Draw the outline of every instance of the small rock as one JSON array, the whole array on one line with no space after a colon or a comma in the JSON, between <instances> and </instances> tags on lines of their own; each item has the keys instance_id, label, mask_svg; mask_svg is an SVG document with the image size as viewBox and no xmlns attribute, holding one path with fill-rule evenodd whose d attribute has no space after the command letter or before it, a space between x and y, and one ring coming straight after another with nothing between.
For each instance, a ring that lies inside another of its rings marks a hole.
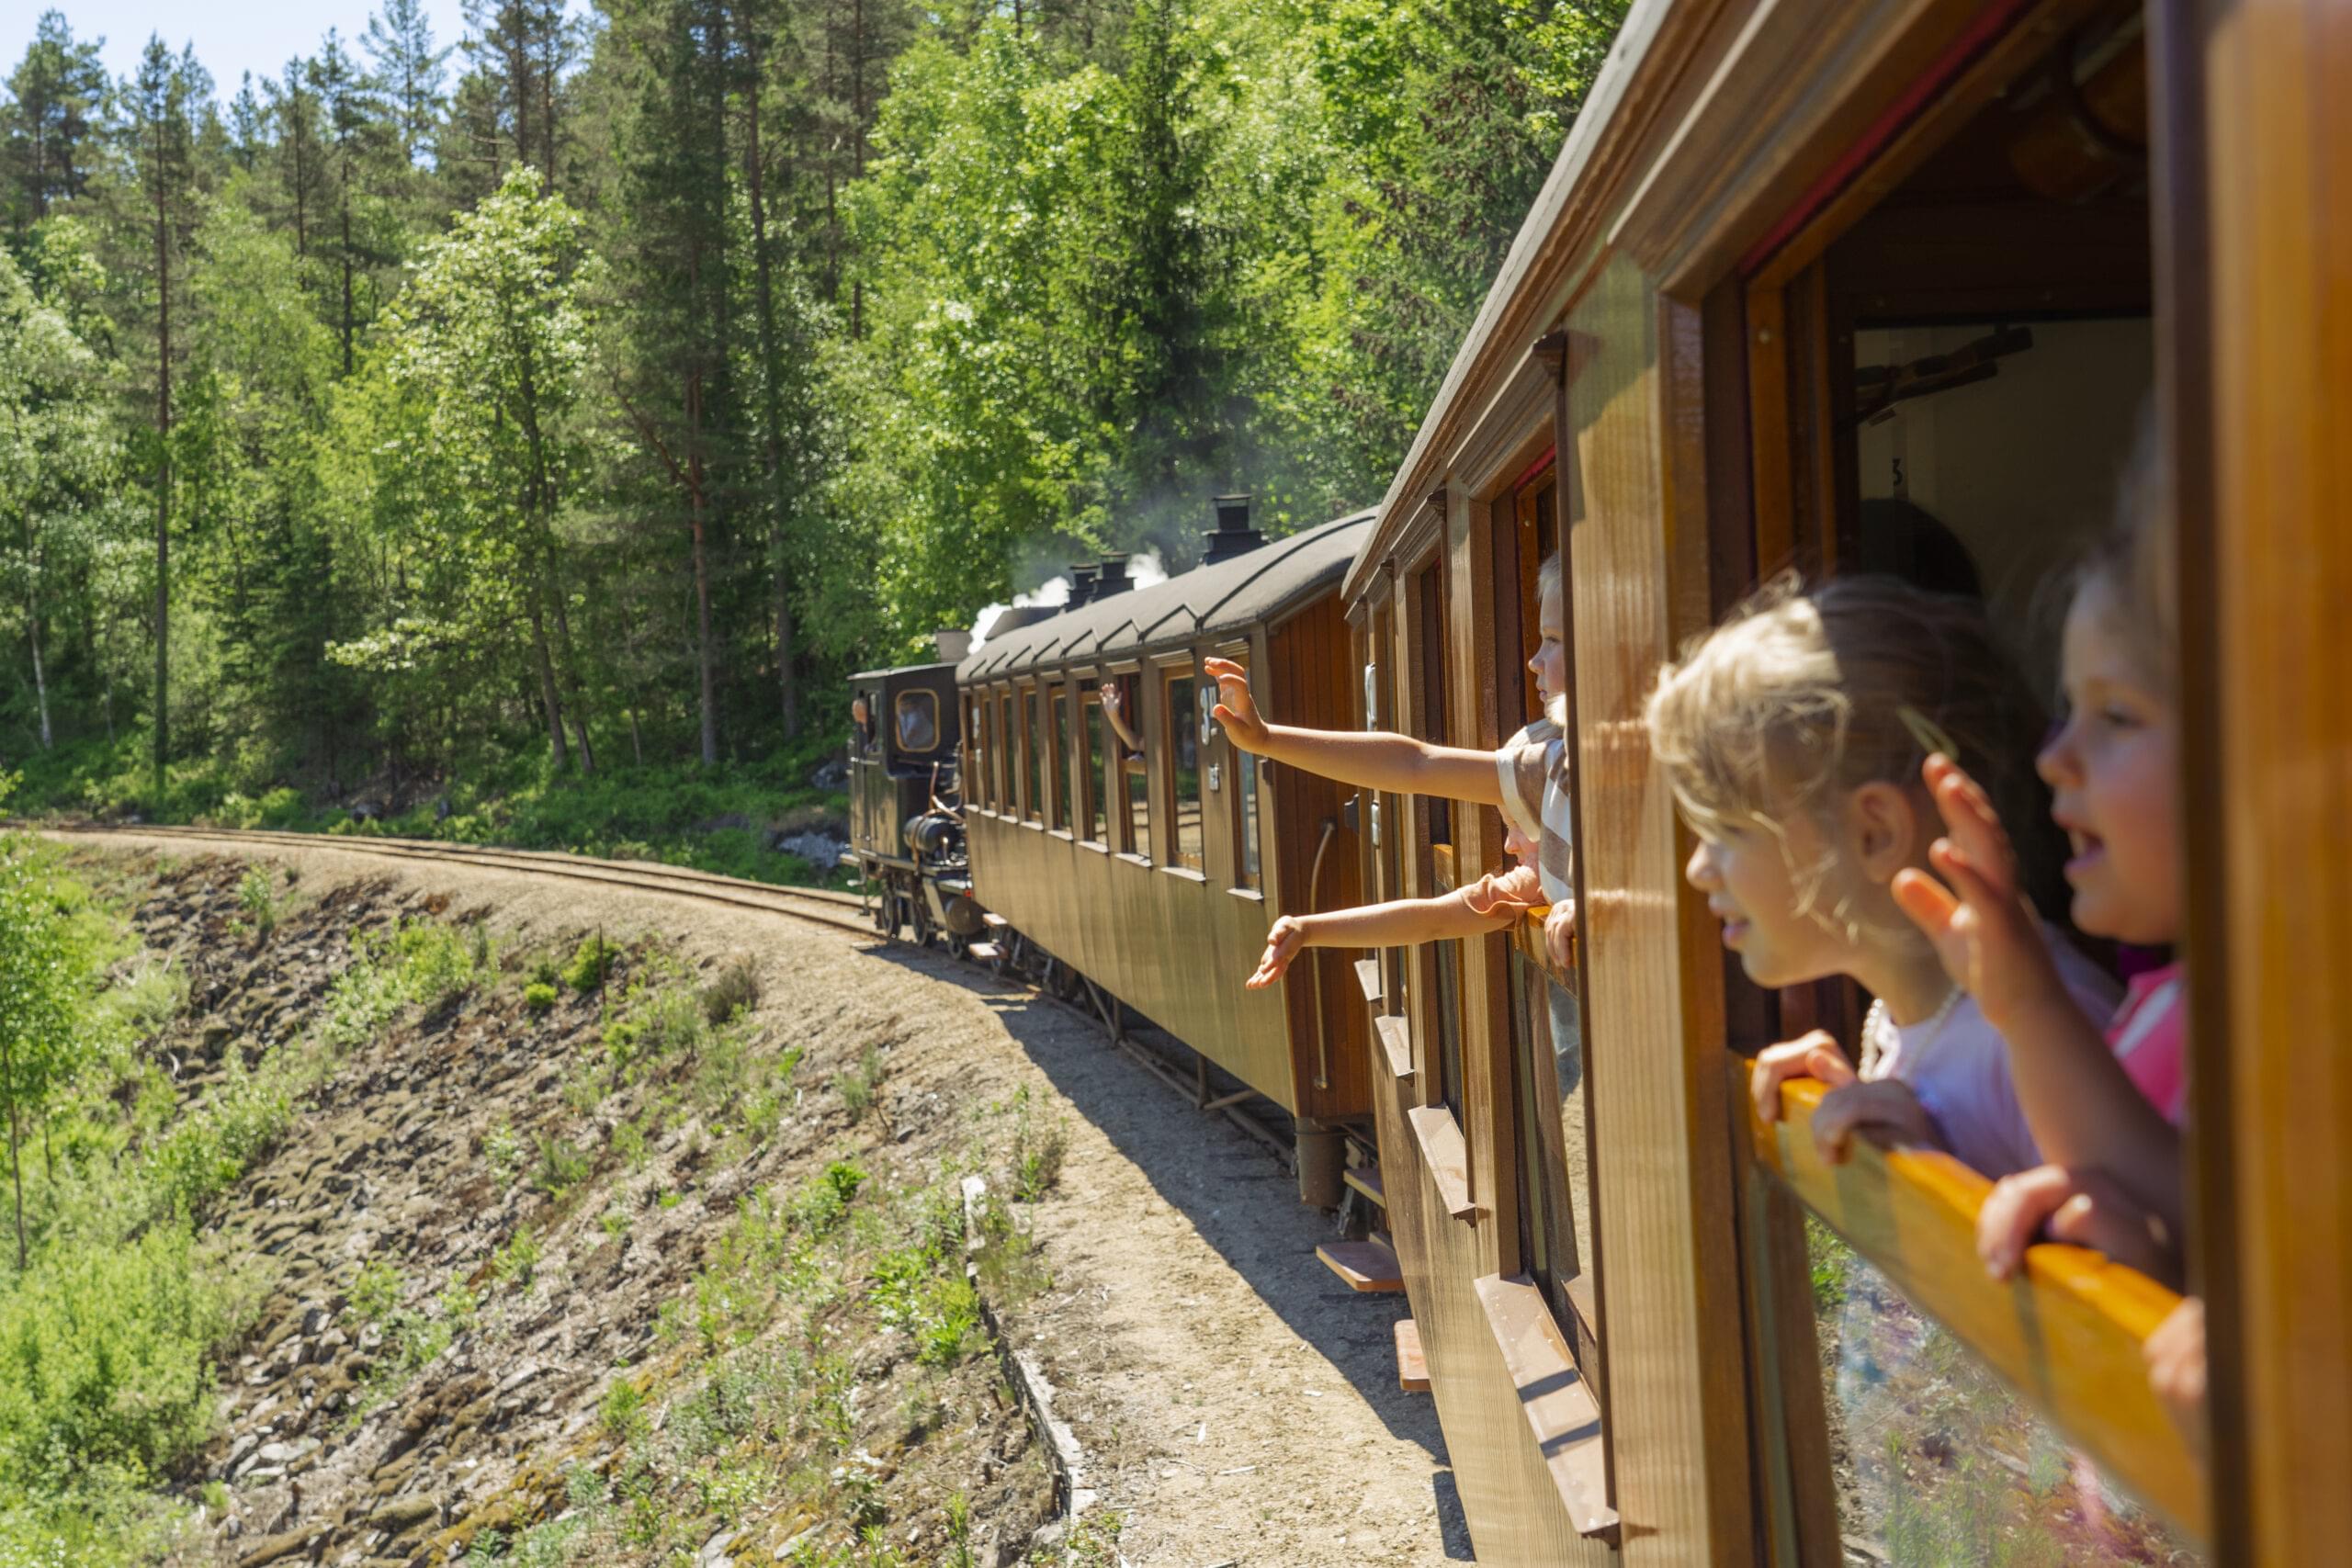
<instances>
[{"instance_id":1,"label":"small rock","mask_svg":"<svg viewBox=\"0 0 2352 1568\"><path fill-rule=\"evenodd\" d=\"M313 1529L298 1529L263 1538L241 1553L237 1559L238 1568L262 1568L266 1564L277 1562L306 1551L320 1533Z\"/></svg>"},{"instance_id":2,"label":"small rock","mask_svg":"<svg viewBox=\"0 0 2352 1568\"><path fill-rule=\"evenodd\" d=\"M322 1304L308 1303L302 1310L300 1332L304 1337L315 1337L324 1333L332 1322L332 1315Z\"/></svg>"},{"instance_id":3,"label":"small rock","mask_svg":"<svg viewBox=\"0 0 2352 1568\"><path fill-rule=\"evenodd\" d=\"M731 1568L731 1559L727 1556L727 1549L739 1535L739 1531L730 1530L719 1533L705 1543L698 1552L695 1561L696 1568Z\"/></svg>"},{"instance_id":4,"label":"small rock","mask_svg":"<svg viewBox=\"0 0 2352 1568\"><path fill-rule=\"evenodd\" d=\"M394 1500L377 1508L367 1517L366 1525L397 1537L437 1519L440 1510L438 1499L429 1495Z\"/></svg>"}]
</instances>

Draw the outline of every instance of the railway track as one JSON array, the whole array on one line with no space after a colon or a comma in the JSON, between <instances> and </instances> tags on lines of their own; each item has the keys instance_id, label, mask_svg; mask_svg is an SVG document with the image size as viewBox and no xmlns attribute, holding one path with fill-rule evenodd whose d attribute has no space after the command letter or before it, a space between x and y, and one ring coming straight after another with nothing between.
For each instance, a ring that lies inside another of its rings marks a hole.
<instances>
[{"instance_id":1,"label":"railway track","mask_svg":"<svg viewBox=\"0 0 2352 1568\"><path fill-rule=\"evenodd\" d=\"M163 826L123 828L92 825L62 825L48 830L66 836L99 839L119 835L260 846L326 848L375 858L470 865L661 893L782 916L872 941L879 936L855 896L820 889L788 888L689 869L642 863L412 839L328 836L262 829L206 829Z\"/></svg>"},{"instance_id":2,"label":"railway track","mask_svg":"<svg viewBox=\"0 0 2352 1568\"><path fill-rule=\"evenodd\" d=\"M821 889L788 888L690 869L549 852L523 851L426 840L310 834L278 830L60 823L43 829L57 836L97 840L119 836L185 840L193 844L240 844L268 848L324 848L382 859L475 866L652 892L788 918L869 942L883 941L862 900L854 895ZM1198 1059L1194 1084L1183 1082L1184 1063L1177 1056L1197 1057L1190 1048L1155 1031L1116 1027L1106 1012L1075 1005L1071 999L1015 973L1001 972L996 977L1100 1028L1109 1043L1198 1109L1220 1114L1263 1146L1287 1169L1293 1159L1283 1136L1227 1095L1212 1098ZM1175 1050L1153 1048L1163 1039Z\"/></svg>"}]
</instances>

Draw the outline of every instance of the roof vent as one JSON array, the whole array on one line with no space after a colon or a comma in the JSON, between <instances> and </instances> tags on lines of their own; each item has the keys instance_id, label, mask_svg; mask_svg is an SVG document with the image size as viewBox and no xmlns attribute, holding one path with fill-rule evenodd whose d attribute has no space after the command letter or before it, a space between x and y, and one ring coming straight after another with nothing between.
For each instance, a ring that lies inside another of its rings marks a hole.
<instances>
[{"instance_id":1,"label":"roof vent","mask_svg":"<svg viewBox=\"0 0 2352 1568\"><path fill-rule=\"evenodd\" d=\"M1213 503L1216 527L1204 535L1206 547L1201 564L1212 565L1249 552L1265 543L1263 534L1250 526L1250 495L1245 493L1214 497Z\"/></svg>"},{"instance_id":2,"label":"roof vent","mask_svg":"<svg viewBox=\"0 0 2352 1568\"><path fill-rule=\"evenodd\" d=\"M1133 586L1128 575L1126 556L1106 556L1100 561L1096 589L1091 597L1097 600L1109 597L1127 591Z\"/></svg>"},{"instance_id":3,"label":"roof vent","mask_svg":"<svg viewBox=\"0 0 2352 1568\"><path fill-rule=\"evenodd\" d=\"M1098 583L1095 567L1090 565L1072 565L1069 570L1069 590L1064 604L1064 608L1073 608L1082 605L1097 596Z\"/></svg>"},{"instance_id":4,"label":"roof vent","mask_svg":"<svg viewBox=\"0 0 2352 1568\"><path fill-rule=\"evenodd\" d=\"M1060 606L1024 605L1008 608L1001 613L988 628L985 640L992 641L1012 631L1060 614Z\"/></svg>"},{"instance_id":5,"label":"roof vent","mask_svg":"<svg viewBox=\"0 0 2352 1568\"><path fill-rule=\"evenodd\" d=\"M971 631L959 629L940 629L933 634L940 663L959 664L970 653L973 637Z\"/></svg>"}]
</instances>

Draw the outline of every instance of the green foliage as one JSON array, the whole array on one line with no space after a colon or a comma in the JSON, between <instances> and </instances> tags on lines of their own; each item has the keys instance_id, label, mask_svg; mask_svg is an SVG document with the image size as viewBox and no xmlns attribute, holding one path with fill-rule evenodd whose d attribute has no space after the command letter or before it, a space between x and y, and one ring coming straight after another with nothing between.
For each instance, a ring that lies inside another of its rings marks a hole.
<instances>
[{"instance_id":1,"label":"green foliage","mask_svg":"<svg viewBox=\"0 0 2352 1568\"><path fill-rule=\"evenodd\" d=\"M371 1259L361 1268L347 1293L348 1306L362 1323L379 1327L390 1315L400 1300L402 1285L399 1270L385 1259Z\"/></svg>"},{"instance_id":2,"label":"green foliage","mask_svg":"<svg viewBox=\"0 0 2352 1568\"><path fill-rule=\"evenodd\" d=\"M554 985L535 980L526 985L523 992L523 1001L527 1010L535 1016L544 1015L552 1010L560 998L560 993Z\"/></svg>"},{"instance_id":3,"label":"green foliage","mask_svg":"<svg viewBox=\"0 0 2352 1568\"><path fill-rule=\"evenodd\" d=\"M868 1047L854 1068L835 1075L832 1080L833 1089L854 1119L862 1119L873 1106L884 1072L879 1048Z\"/></svg>"},{"instance_id":4,"label":"green foliage","mask_svg":"<svg viewBox=\"0 0 2352 1568\"><path fill-rule=\"evenodd\" d=\"M600 1404L600 1416L605 1431L616 1442L626 1444L642 1439L650 1430L650 1420L644 1391L639 1383L625 1376L616 1378L607 1386Z\"/></svg>"},{"instance_id":5,"label":"green foliage","mask_svg":"<svg viewBox=\"0 0 2352 1568\"><path fill-rule=\"evenodd\" d=\"M363 932L353 940L353 961L330 988L317 1032L322 1042L337 1054L364 1045L412 1005L430 1010L495 979L495 952L466 931L428 919L404 921L387 931Z\"/></svg>"},{"instance_id":6,"label":"green foliage","mask_svg":"<svg viewBox=\"0 0 2352 1568\"><path fill-rule=\"evenodd\" d=\"M551 1198L560 1201L580 1186L589 1173L592 1162L587 1153L566 1140L544 1134L539 1140L539 1159L533 1174L533 1183Z\"/></svg>"},{"instance_id":7,"label":"green foliage","mask_svg":"<svg viewBox=\"0 0 2352 1568\"><path fill-rule=\"evenodd\" d=\"M238 900L241 910L257 933L266 935L275 929L278 916L276 887L269 871L262 865L254 865L247 868L239 884Z\"/></svg>"},{"instance_id":8,"label":"green foliage","mask_svg":"<svg viewBox=\"0 0 2352 1568\"><path fill-rule=\"evenodd\" d=\"M506 1246L494 1252L492 1260L492 1272L500 1282L519 1291L528 1291L542 1254L540 1245L528 1226L519 1227Z\"/></svg>"},{"instance_id":9,"label":"green foliage","mask_svg":"<svg viewBox=\"0 0 2352 1568\"><path fill-rule=\"evenodd\" d=\"M728 963L712 980L702 988L701 998L707 1021L714 1026L724 1024L755 1006L760 997L761 987L757 964L749 956L740 956Z\"/></svg>"},{"instance_id":10,"label":"green foliage","mask_svg":"<svg viewBox=\"0 0 2352 1568\"><path fill-rule=\"evenodd\" d=\"M189 1218L202 1217L214 1199L237 1183L253 1162L277 1142L292 1119L296 1084L290 1074L277 1070L275 1059L260 1073L248 1072L233 1045L226 1059L223 1081L199 1106L182 1114L167 1132L149 1145L142 1165L145 1187L157 1212Z\"/></svg>"},{"instance_id":11,"label":"green foliage","mask_svg":"<svg viewBox=\"0 0 2352 1568\"><path fill-rule=\"evenodd\" d=\"M583 938L561 975L564 983L576 992L582 993L602 989L618 956L619 950L605 942L600 933Z\"/></svg>"}]
</instances>

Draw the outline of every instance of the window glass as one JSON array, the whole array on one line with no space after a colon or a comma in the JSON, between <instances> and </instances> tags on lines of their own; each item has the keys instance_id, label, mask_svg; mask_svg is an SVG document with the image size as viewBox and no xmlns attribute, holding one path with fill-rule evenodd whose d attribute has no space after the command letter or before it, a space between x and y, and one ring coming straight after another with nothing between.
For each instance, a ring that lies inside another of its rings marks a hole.
<instances>
[{"instance_id":1,"label":"window glass","mask_svg":"<svg viewBox=\"0 0 2352 1568\"><path fill-rule=\"evenodd\" d=\"M936 748L938 741L936 694L926 691L902 692L896 700L895 737L897 748L905 753L928 753Z\"/></svg>"},{"instance_id":2,"label":"window glass","mask_svg":"<svg viewBox=\"0 0 2352 1568\"><path fill-rule=\"evenodd\" d=\"M1197 701L1198 681L1189 674L1170 677L1166 681L1168 755L1170 767L1174 864L1195 871L1204 870L1204 834L1200 748L1201 723Z\"/></svg>"},{"instance_id":3,"label":"window glass","mask_svg":"<svg viewBox=\"0 0 2352 1568\"><path fill-rule=\"evenodd\" d=\"M1006 815L1017 815L1017 756L1015 732L1012 723L1012 696L1009 691L999 691L995 700L995 729L993 735L995 799L998 808Z\"/></svg>"},{"instance_id":4,"label":"window glass","mask_svg":"<svg viewBox=\"0 0 2352 1568\"><path fill-rule=\"evenodd\" d=\"M1041 701L1046 736L1043 750L1044 769L1050 778L1049 827L1067 831L1070 825L1070 807L1068 772L1069 759L1064 744L1065 724L1065 697L1058 683L1041 689Z\"/></svg>"},{"instance_id":5,"label":"window glass","mask_svg":"<svg viewBox=\"0 0 2352 1568\"><path fill-rule=\"evenodd\" d=\"M1933 1319L1915 1310L1884 1276L1848 1247L1828 1226L1806 1215L1807 1248L1832 1450L1848 1457L1835 1472L1841 1537L1871 1547L1874 1560L1894 1563L2047 1562L2120 1568L2123 1564L2194 1565L2207 1558L2153 1513L2138 1506L2041 1419L1977 1356Z\"/></svg>"},{"instance_id":6,"label":"window glass","mask_svg":"<svg viewBox=\"0 0 2352 1568\"><path fill-rule=\"evenodd\" d=\"M1019 709L1023 757L1024 795L1023 815L1030 820L1042 820L1044 808L1043 709L1035 688L1023 687L1019 694Z\"/></svg>"},{"instance_id":7,"label":"window glass","mask_svg":"<svg viewBox=\"0 0 2352 1568\"><path fill-rule=\"evenodd\" d=\"M1518 1162L1521 1258L1565 1331L1571 1321L1566 1282L1583 1271L1593 1255L1588 1120L1585 1111L1583 1056L1575 997L1526 958L1515 942L1510 953L1509 979L1513 1034L1514 1098L1523 1146L1532 1156Z\"/></svg>"},{"instance_id":8,"label":"window glass","mask_svg":"<svg viewBox=\"0 0 2352 1568\"><path fill-rule=\"evenodd\" d=\"M1227 744L1227 751L1232 773L1238 830L1236 839L1238 848L1236 886L1253 890L1261 888L1259 807L1259 759Z\"/></svg>"},{"instance_id":9,"label":"window glass","mask_svg":"<svg viewBox=\"0 0 2352 1568\"><path fill-rule=\"evenodd\" d=\"M1081 696L1084 755L1082 761L1087 840L1105 844L1109 843L1106 784L1107 732L1098 694L1087 689Z\"/></svg>"}]
</instances>

